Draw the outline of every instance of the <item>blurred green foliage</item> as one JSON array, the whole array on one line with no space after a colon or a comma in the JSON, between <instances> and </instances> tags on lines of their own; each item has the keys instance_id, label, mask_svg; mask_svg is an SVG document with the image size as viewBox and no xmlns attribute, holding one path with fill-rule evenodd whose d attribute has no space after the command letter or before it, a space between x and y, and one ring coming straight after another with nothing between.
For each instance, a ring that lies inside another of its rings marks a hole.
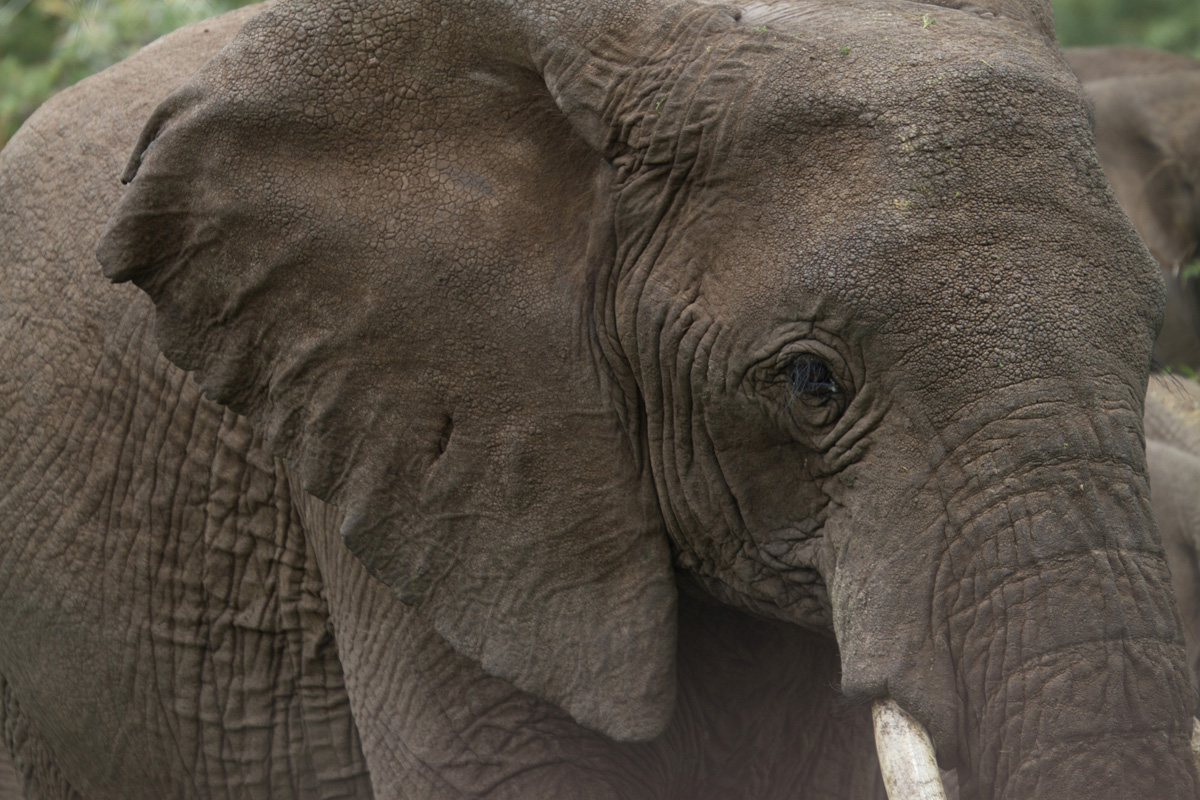
<instances>
[{"instance_id":1,"label":"blurred green foliage","mask_svg":"<svg viewBox=\"0 0 1200 800\"><path fill-rule=\"evenodd\" d=\"M246 4L253 0L0 0L0 146L38 105L55 92L123 58L150 41L182 25ZM1127 43L1191 53L1200 57L1200 0L1053 0L1060 40L1065 45Z\"/></svg>"},{"instance_id":2,"label":"blurred green foliage","mask_svg":"<svg viewBox=\"0 0 1200 800\"><path fill-rule=\"evenodd\" d=\"M1052 0L1060 43L1064 46L1115 44L1139 45L1185 53L1200 57L1200 0Z\"/></svg>"},{"instance_id":3,"label":"blurred green foliage","mask_svg":"<svg viewBox=\"0 0 1200 800\"><path fill-rule=\"evenodd\" d=\"M247 4L254 0L0 0L0 147L4 144L29 114L54 93L126 57L154 39L180 26Z\"/></svg>"}]
</instances>

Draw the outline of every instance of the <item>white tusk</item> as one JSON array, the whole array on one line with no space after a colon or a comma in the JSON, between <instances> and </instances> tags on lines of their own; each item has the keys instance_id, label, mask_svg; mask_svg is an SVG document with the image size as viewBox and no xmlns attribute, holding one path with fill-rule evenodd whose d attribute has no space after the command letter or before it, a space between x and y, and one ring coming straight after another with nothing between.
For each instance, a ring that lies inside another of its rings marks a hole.
<instances>
[{"instance_id":1,"label":"white tusk","mask_svg":"<svg viewBox=\"0 0 1200 800\"><path fill-rule=\"evenodd\" d=\"M945 795L931 740L925 729L892 699L886 698L873 703L873 716L877 751L885 786L889 800L945 800ZM1200 741L1193 737L1194 747Z\"/></svg>"},{"instance_id":2,"label":"white tusk","mask_svg":"<svg viewBox=\"0 0 1200 800\"><path fill-rule=\"evenodd\" d=\"M1191 742L1191 746L1193 757L1196 763L1198 772L1200 772L1200 719L1193 718L1193 730Z\"/></svg>"}]
</instances>

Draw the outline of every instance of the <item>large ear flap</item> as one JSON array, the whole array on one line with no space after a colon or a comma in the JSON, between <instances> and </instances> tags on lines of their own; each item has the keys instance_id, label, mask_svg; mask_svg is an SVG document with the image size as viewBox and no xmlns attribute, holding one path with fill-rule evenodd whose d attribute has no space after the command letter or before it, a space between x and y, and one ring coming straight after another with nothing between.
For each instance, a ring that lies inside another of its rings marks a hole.
<instances>
[{"instance_id":1,"label":"large ear flap","mask_svg":"<svg viewBox=\"0 0 1200 800\"><path fill-rule=\"evenodd\" d=\"M97 250L109 277L133 281L154 299L160 347L173 362L195 373L208 395L253 419L310 492L342 509L344 541L376 577L420 609L455 648L518 686L559 705L580 722L621 740L649 738L664 729L674 704L675 591L668 548L645 458L638 393L605 319L613 306L604 271L613 260L608 186L613 170L601 155L600 111L585 97L551 96L570 80L543 71L559 65L583 91L604 82L584 51L551 25L571 22L590 34L637 27L636 7L600 4L612 24L500 3L430 3L422 7L343 1L281 3L252 21L232 44L161 106L147 127L125 177L131 183Z\"/></svg>"}]
</instances>

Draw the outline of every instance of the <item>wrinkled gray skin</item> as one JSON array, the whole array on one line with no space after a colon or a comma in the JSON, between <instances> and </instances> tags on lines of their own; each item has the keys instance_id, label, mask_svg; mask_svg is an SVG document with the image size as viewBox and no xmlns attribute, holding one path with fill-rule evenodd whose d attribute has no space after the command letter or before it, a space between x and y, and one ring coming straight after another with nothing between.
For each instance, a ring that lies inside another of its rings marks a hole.
<instances>
[{"instance_id":1,"label":"wrinkled gray skin","mask_svg":"<svg viewBox=\"0 0 1200 800\"><path fill-rule=\"evenodd\" d=\"M1198 782L1188 747L1196 701L1147 486L1141 423L1151 346L1161 315L1161 276L1116 204L1095 158L1084 98L1053 45L1048 4L944 7L877 0L712 6L688 2L375 4L341 1L276 5L198 71L246 17L238 14L175 35L47 104L0 155L3 389L0 412L0 656L5 737L30 794L94 798L237 797L880 797L866 706L889 695L929 727L940 758L973 798L1196 798Z\"/></svg>"},{"instance_id":2,"label":"wrinkled gray skin","mask_svg":"<svg viewBox=\"0 0 1200 800\"><path fill-rule=\"evenodd\" d=\"M1200 277L1186 277L1183 269L1200 257L1200 61L1185 56L1136 47L1066 49L1066 58L1083 83L1095 109L1097 150L1119 201L1166 275L1167 299L1163 327L1156 344L1156 357L1165 363L1200 369Z\"/></svg>"},{"instance_id":3,"label":"wrinkled gray skin","mask_svg":"<svg viewBox=\"0 0 1200 800\"><path fill-rule=\"evenodd\" d=\"M1200 674L1200 385L1191 380L1171 377L1152 379L1147 397L1145 421L1147 444L1147 459L1152 488L1153 503L1168 559L1175 593L1180 609L1190 665L1195 673Z\"/></svg>"}]
</instances>

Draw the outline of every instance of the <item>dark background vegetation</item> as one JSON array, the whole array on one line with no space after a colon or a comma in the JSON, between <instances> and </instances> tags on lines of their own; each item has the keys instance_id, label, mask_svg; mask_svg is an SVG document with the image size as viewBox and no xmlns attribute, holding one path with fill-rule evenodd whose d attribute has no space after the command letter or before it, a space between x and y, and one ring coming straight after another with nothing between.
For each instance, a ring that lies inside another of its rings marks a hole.
<instances>
[{"instance_id":1,"label":"dark background vegetation","mask_svg":"<svg viewBox=\"0 0 1200 800\"><path fill-rule=\"evenodd\" d=\"M185 24L249 4L252 0L0 0L0 145L7 141L28 115L54 93L122 59L154 39Z\"/></svg>"},{"instance_id":2,"label":"dark background vegetation","mask_svg":"<svg viewBox=\"0 0 1200 800\"><path fill-rule=\"evenodd\" d=\"M174 28L248 3L249 0L0 0L0 146L5 142L29 114L51 94L123 58L150 41ZM1053 0L1060 40L1065 45L1114 44L1141 44L1200 56L1200 0Z\"/></svg>"}]
</instances>

